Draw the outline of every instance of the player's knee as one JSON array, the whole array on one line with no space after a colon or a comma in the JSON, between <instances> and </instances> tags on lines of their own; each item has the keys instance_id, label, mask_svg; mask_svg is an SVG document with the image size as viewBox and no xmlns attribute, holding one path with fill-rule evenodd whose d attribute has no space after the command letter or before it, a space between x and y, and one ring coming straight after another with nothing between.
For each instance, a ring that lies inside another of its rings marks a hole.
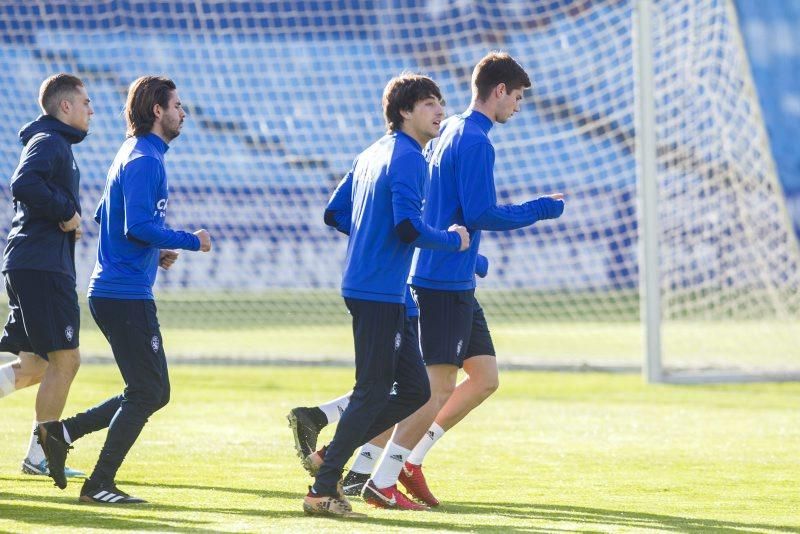
<instances>
[{"instance_id":1,"label":"player's knee","mask_svg":"<svg viewBox=\"0 0 800 534\"><path fill-rule=\"evenodd\" d=\"M393 382L375 381L356 383L350 398L350 404L356 403L370 405L375 405L382 404L388 401L389 396L393 388Z\"/></svg>"},{"instance_id":2,"label":"player's knee","mask_svg":"<svg viewBox=\"0 0 800 534\"><path fill-rule=\"evenodd\" d=\"M489 397L498 390L499 386L499 377L495 375L496 376L491 377L487 377L482 383L482 390L485 397Z\"/></svg>"},{"instance_id":3,"label":"player's knee","mask_svg":"<svg viewBox=\"0 0 800 534\"><path fill-rule=\"evenodd\" d=\"M125 395L126 402L135 407L142 413L148 416L154 413L166 405L169 400L169 390L159 383L148 383L126 388Z\"/></svg>"},{"instance_id":4,"label":"player's knee","mask_svg":"<svg viewBox=\"0 0 800 534\"><path fill-rule=\"evenodd\" d=\"M15 388L19 389L40 383L48 366L48 362L44 359L32 353L20 352L18 360L11 364L15 377Z\"/></svg>"},{"instance_id":5,"label":"player's knee","mask_svg":"<svg viewBox=\"0 0 800 534\"><path fill-rule=\"evenodd\" d=\"M62 373L66 375L75 376L79 370L81 362L80 353L76 348L71 350L56 351L48 354L49 361L49 365L54 366Z\"/></svg>"},{"instance_id":6,"label":"player's knee","mask_svg":"<svg viewBox=\"0 0 800 534\"><path fill-rule=\"evenodd\" d=\"M483 398L487 398L493 394L499 387L499 377L497 373L483 373L475 376L470 376L470 380L476 385L480 396Z\"/></svg>"},{"instance_id":7,"label":"player's knee","mask_svg":"<svg viewBox=\"0 0 800 534\"><path fill-rule=\"evenodd\" d=\"M169 403L170 399L171 391L169 385L166 385L162 390L161 398L155 411L159 410L164 407Z\"/></svg>"}]
</instances>

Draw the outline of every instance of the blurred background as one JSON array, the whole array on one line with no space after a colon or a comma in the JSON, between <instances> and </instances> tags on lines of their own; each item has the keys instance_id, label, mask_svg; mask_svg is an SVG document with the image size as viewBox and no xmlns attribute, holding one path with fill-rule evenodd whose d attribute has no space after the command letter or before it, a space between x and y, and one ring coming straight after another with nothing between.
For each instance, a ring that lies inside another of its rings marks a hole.
<instances>
[{"instance_id":1,"label":"blurred background","mask_svg":"<svg viewBox=\"0 0 800 534\"><path fill-rule=\"evenodd\" d=\"M215 242L212 254L184 253L170 272L161 271L156 288L166 352L175 361L227 362L352 362L350 322L338 292L346 240L321 222L326 199L355 156L385 131L379 98L388 79L405 69L429 74L440 84L451 115L469 106L471 67L490 50L508 50L528 70L534 83L518 116L491 131L496 150L495 181L500 202L520 202L554 190L567 193L567 210L562 218L512 232L486 233L480 251L490 259L489 276L479 282L478 298L484 306L504 365L635 370L642 365L642 327L639 320L639 228L636 106L638 97L654 102L656 140L663 360L668 369L789 373L800 369L800 252L800 157L793 145L800 134L799 1L653 0L652 5L654 92L639 92L635 58L641 44L635 30L635 0L458 0L194 1L0 1L0 92L6 104L0 110L0 174L7 182L19 159L18 129L40 113L36 102L40 81L56 72L70 72L84 79L95 109L90 136L73 148L81 170L83 214L92 214L103 190L107 170L124 136L123 106L128 84L142 74L162 74L174 79L189 116L166 158L171 194L167 224L181 230L209 229ZM77 255L79 292L83 297L94 262L97 228L87 215ZM89 359L110 359L107 344L84 309L81 336L83 354ZM6 233L13 213L9 188L3 186L0 225Z\"/></svg>"}]
</instances>

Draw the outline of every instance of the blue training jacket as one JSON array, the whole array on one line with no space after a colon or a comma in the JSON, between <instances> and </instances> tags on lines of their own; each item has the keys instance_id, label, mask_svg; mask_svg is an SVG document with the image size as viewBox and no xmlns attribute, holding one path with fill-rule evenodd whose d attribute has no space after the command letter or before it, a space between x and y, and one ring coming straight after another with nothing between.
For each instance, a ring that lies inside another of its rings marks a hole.
<instances>
[{"instance_id":1,"label":"blue training jacket","mask_svg":"<svg viewBox=\"0 0 800 534\"><path fill-rule=\"evenodd\" d=\"M325 212L325 224L339 228L347 228L347 217L349 208L349 238L341 292L344 297L373 301L405 303L406 285L414 247L422 247L458 251L461 240L457 233L434 229L422 222L422 212L427 166L418 143L404 132L393 132L384 136L357 157L350 172L344 177L331 197Z\"/></svg>"},{"instance_id":2,"label":"blue training jacket","mask_svg":"<svg viewBox=\"0 0 800 534\"><path fill-rule=\"evenodd\" d=\"M539 220L559 217L563 211L564 201L544 197L517 205L498 206L493 174L494 150L488 135L493 123L486 115L474 110L469 110L463 114L448 118L440 128L440 135L432 149L429 164L430 175L423 221L434 228L447 228L453 224L463 225L470 230L470 248L463 254L440 250L418 250L411 271L411 284L432 289L456 291L469 290L476 287L475 276L481 230L510 230L530 225Z\"/></svg>"},{"instance_id":3,"label":"blue training jacket","mask_svg":"<svg viewBox=\"0 0 800 534\"><path fill-rule=\"evenodd\" d=\"M140 137L131 137L124 142L108 172L105 189L95 214L95 220L100 226L97 259L89 286L88 296L121 299L154 299L152 288L156 278L161 249L173 249L200 250L199 237L187 232L170 230L164 226L168 203L168 184L164 164L164 155L168 149L167 143L152 133Z\"/></svg>"},{"instance_id":4,"label":"blue training jacket","mask_svg":"<svg viewBox=\"0 0 800 534\"><path fill-rule=\"evenodd\" d=\"M80 143L87 134L46 114L23 127L19 133L20 140L24 146L19 163L9 182L15 211L3 256L2 272L24 269L62 273L76 279L74 258L75 232L63 233L58 223L71 219L75 213L81 214L79 198L80 173L72 151L72 145Z\"/></svg>"},{"instance_id":5,"label":"blue training jacket","mask_svg":"<svg viewBox=\"0 0 800 534\"><path fill-rule=\"evenodd\" d=\"M330 221L332 226L345 235L350 235L350 229L352 209L351 191L347 188L351 187L352 181L342 184L339 191L338 200L334 206L326 210L326 221ZM419 316L419 308L410 290L410 286L406 284L405 299L406 313L407 317L414 318ZM488 258L482 255L478 254L476 265L476 274L482 278L486 276L488 272L489 264Z\"/></svg>"}]
</instances>

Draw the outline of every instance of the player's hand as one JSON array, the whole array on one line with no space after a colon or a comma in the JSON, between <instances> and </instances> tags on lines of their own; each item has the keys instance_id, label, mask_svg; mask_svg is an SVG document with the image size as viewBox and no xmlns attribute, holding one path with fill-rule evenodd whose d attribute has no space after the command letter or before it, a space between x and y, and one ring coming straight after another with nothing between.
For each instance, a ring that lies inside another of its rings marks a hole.
<instances>
[{"instance_id":1,"label":"player's hand","mask_svg":"<svg viewBox=\"0 0 800 534\"><path fill-rule=\"evenodd\" d=\"M64 232L70 232L75 230L80 226L81 218L77 211L76 211L72 218L67 221L63 221L59 223L60 229Z\"/></svg>"},{"instance_id":2,"label":"player's hand","mask_svg":"<svg viewBox=\"0 0 800 534\"><path fill-rule=\"evenodd\" d=\"M80 227L78 227L74 230L75 234L75 241L80 240L80 239L82 235L82 231Z\"/></svg>"},{"instance_id":3,"label":"player's hand","mask_svg":"<svg viewBox=\"0 0 800 534\"><path fill-rule=\"evenodd\" d=\"M177 251L166 249L161 249L159 257L159 266L166 270L167 270L177 261L179 254Z\"/></svg>"},{"instance_id":4,"label":"player's hand","mask_svg":"<svg viewBox=\"0 0 800 534\"><path fill-rule=\"evenodd\" d=\"M537 215L537 220L555 219L561 216L564 210L565 204L563 193L553 193L555 194L544 195L530 202L536 211Z\"/></svg>"},{"instance_id":5,"label":"player's hand","mask_svg":"<svg viewBox=\"0 0 800 534\"><path fill-rule=\"evenodd\" d=\"M465 227L458 225L451 225L448 229L449 232L456 232L460 236L461 240L461 245L459 251L464 251L468 249L470 245L470 239L468 231Z\"/></svg>"},{"instance_id":6,"label":"player's hand","mask_svg":"<svg viewBox=\"0 0 800 534\"><path fill-rule=\"evenodd\" d=\"M200 251L207 252L211 250L211 238L209 233L206 229L202 229L194 232L194 233L200 240Z\"/></svg>"}]
</instances>

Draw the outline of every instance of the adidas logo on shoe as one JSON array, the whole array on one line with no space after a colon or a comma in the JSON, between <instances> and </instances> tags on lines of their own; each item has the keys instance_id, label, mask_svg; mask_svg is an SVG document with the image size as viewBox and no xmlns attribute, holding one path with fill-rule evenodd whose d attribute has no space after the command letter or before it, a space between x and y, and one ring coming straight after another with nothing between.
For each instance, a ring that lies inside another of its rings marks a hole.
<instances>
[{"instance_id":1,"label":"adidas logo on shoe","mask_svg":"<svg viewBox=\"0 0 800 534\"><path fill-rule=\"evenodd\" d=\"M350 504L345 498L332 496L317 495L309 487L309 492L305 497L303 503L303 510L308 515L324 515L355 519L367 517L362 513L353 512Z\"/></svg>"},{"instance_id":2,"label":"adidas logo on shoe","mask_svg":"<svg viewBox=\"0 0 800 534\"><path fill-rule=\"evenodd\" d=\"M95 484L88 478L82 487L79 501L84 502L102 504L135 504L146 503L147 501L132 496L118 489L114 483L100 484Z\"/></svg>"}]
</instances>

